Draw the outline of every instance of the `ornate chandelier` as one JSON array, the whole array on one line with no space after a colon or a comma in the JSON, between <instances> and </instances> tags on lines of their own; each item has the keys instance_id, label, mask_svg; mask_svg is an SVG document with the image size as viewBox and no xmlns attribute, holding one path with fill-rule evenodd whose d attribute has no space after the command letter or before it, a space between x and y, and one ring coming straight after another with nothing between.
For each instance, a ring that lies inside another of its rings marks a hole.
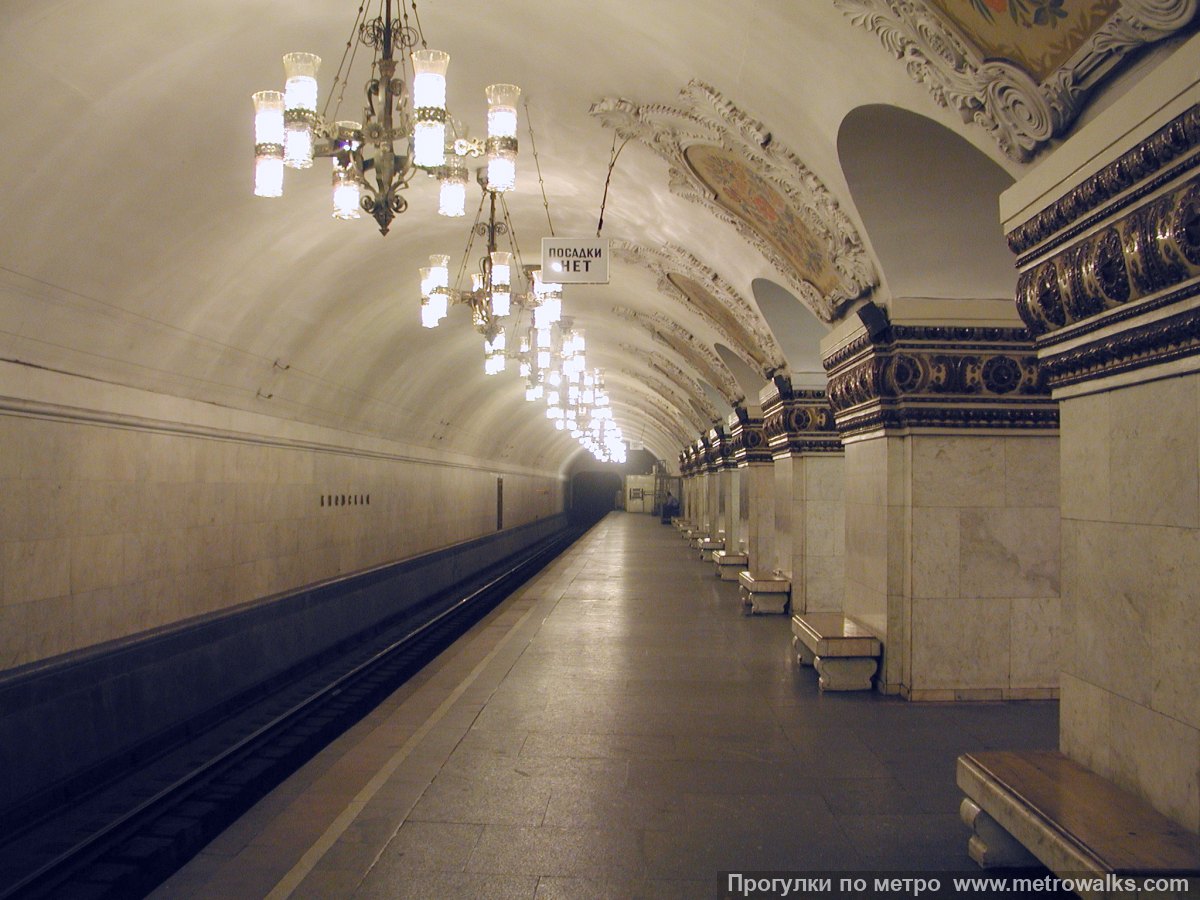
<instances>
[{"instance_id":1,"label":"ornate chandelier","mask_svg":"<svg viewBox=\"0 0 1200 900\"><path fill-rule=\"evenodd\" d=\"M462 163L447 159L446 73L450 54L428 48L412 1L412 26L408 9L400 4L400 18L392 18L392 0L383 0L376 18L367 19L367 2L360 7L348 46L321 114L317 112L319 56L311 53L289 53L284 56L285 91L259 91L252 96L255 110L255 195L266 197L281 197L285 168L310 169L315 157L331 157L333 217L356 220L364 210L376 220L381 234L386 235L394 218L408 208L403 193L418 170L443 177L443 204L447 197L445 184L458 176ZM515 86L494 85L487 87L489 138L485 143L458 137L453 143L454 155L486 155L498 191L510 190L515 176L516 134ZM366 84L362 121L340 120L336 116L358 46L372 51L371 75ZM328 105L341 84L334 113L327 117Z\"/></svg>"}]
</instances>

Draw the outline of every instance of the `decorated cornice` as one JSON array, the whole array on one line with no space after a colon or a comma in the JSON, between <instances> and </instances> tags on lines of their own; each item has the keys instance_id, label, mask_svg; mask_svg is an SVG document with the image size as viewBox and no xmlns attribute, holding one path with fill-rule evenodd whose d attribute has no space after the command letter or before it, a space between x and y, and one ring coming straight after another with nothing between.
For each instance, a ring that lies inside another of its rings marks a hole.
<instances>
[{"instance_id":1,"label":"decorated cornice","mask_svg":"<svg viewBox=\"0 0 1200 900\"><path fill-rule=\"evenodd\" d=\"M612 311L620 318L640 326L658 342L680 355L719 390L732 406L744 400L744 396L733 374L711 347L698 339L677 322L662 313L642 313L626 307L614 306Z\"/></svg>"},{"instance_id":2,"label":"decorated cornice","mask_svg":"<svg viewBox=\"0 0 1200 900\"><path fill-rule=\"evenodd\" d=\"M1049 388L1058 389L1200 354L1195 307L1200 288L1200 108L1193 107L1011 233L1010 245L1030 250L1021 260L1016 298L1017 310L1037 339L1037 347Z\"/></svg>"},{"instance_id":3,"label":"decorated cornice","mask_svg":"<svg viewBox=\"0 0 1200 900\"><path fill-rule=\"evenodd\" d=\"M1040 212L1008 233L1007 238L1011 251L1022 255L1064 229L1070 229L1037 249L1042 254L1064 244L1098 222L1110 217L1145 199L1148 195L1200 164L1200 106L1193 106L1164 126L1148 139L1124 154ZM1028 260L1019 258L1018 265L1024 265Z\"/></svg>"},{"instance_id":4,"label":"decorated cornice","mask_svg":"<svg viewBox=\"0 0 1200 900\"><path fill-rule=\"evenodd\" d=\"M708 465L709 471L715 473L723 469L731 469L736 467L734 456L734 441L723 425L716 425L708 432L707 439L709 448Z\"/></svg>"},{"instance_id":5,"label":"decorated cornice","mask_svg":"<svg viewBox=\"0 0 1200 900\"><path fill-rule=\"evenodd\" d=\"M876 33L887 50L902 62L912 78L928 88L937 102L987 130L1005 154L1017 161L1028 161L1052 139L1065 135L1086 103L1090 91L1131 53L1144 45L1167 37L1188 25L1196 11L1198 0L1120 0L1111 15L1093 13L1099 26L1077 32L1062 27L1063 41L1073 38L1079 43L1065 62L1046 73L1034 73L1011 61L1011 55L998 49L988 53L934 3L927 0L833 0L852 22Z\"/></svg>"},{"instance_id":6,"label":"decorated cornice","mask_svg":"<svg viewBox=\"0 0 1200 900\"><path fill-rule=\"evenodd\" d=\"M823 321L832 322L844 304L869 292L878 279L854 226L823 183L792 152L781 146L764 124L751 118L709 85L694 80L681 91L679 105L652 104L640 105L623 98L606 98L594 104L589 112L626 139L639 140L668 162L670 189L677 195L701 205L721 220L730 224L784 275L793 291ZM689 151L701 152L718 167L736 168L735 176L781 195L788 206L781 217L775 210L774 231L754 219L753 205L736 212L729 203L720 204L716 190L699 175L696 163L688 158ZM830 272L818 280L795 263L799 256L811 259ZM788 252L798 234L806 245L799 252Z\"/></svg>"},{"instance_id":7,"label":"decorated cornice","mask_svg":"<svg viewBox=\"0 0 1200 900\"><path fill-rule=\"evenodd\" d=\"M772 457L765 432L763 419L751 416L745 408L737 407L731 419L732 456L737 467L745 467L749 465L771 463Z\"/></svg>"},{"instance_id":8,"label":"decorated cornice","mask_svg":"<svg viewBox=\"0 0 1200 900\"><path fill-rule=\"evenodd\" d=\"M782 350L756 310L725 279L686 250L669 243L659 248L649 248L632 242L613 240L612 249L617 258L647 269L657 277L657 287L660 293L687 308L692 314L699 315L746 364L767 376L786 365ZM727 322L695 302L671 277L681 275L697 283L722 307L735 326L731 329Z\"/></svg>"},{"instance_id":9,"label":"decorated cornice","mask_svg":"<svg viewBox=\"0 0 1200 900\"><path fill-rule=\"evenodd\" d=\"M796 454L842 452L843 447L837 432L834 411L824 390L794 389L789 379L777 375L760 394L763 412L764 433L772 456L778 458Z\"/></svg>"},{"instance_id":10,"label":"decorated cornice","mask_svg":"<svg viewBox=\"0 0 1200 900\"><path fill-rule=\"evenodd\" d=\"M1031 336L1023 329L889 326L874 342L865 334L824 361L829 377L829 396L841 438L877 432L955 429L1058 429L1058 410L1040 373Z\"/></svg>"},{"instance_id":11,"label":"decorated cornice","mask_svg":"<svg viewBox=\"0 0 1200 900\"><path fill-rule=\"evenodd\" d=\"M1019 278L1016 301L1020 315L1034 334L1041 336L1067 327L1073 337L1088 327L1069 327L1091 319L1091 329L1125 317L1118 313L1098 321L1093 318L1114 308L1131 315L1179 301L1175 293L1165 293L1191 282L1191 293L1197 292L1194 280L1200 273L1200 176L1142 205L1045 260L1026 269Z\"/></svg>"}]
</instances>

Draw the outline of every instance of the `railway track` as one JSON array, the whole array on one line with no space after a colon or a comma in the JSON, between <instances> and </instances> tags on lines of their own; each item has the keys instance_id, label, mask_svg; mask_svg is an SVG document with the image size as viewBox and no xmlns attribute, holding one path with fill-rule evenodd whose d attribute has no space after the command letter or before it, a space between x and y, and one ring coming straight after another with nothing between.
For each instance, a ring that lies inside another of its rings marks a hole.
<instances>
[{"instance_id":1,"label":"railway track","mask_svg":"<svg viewBox=\"0 0 1200 900\"><path fill-rule=\"evenodd\" d=\"M9 835L0 846L0 899L49 898L56 900L93 900L144 897L251 806L381 702L577 538L580 531L571 529L443 598L423 620L405 619L338 659L261 698L176 747L140 763L130 773L34 823L0 823Z\"/></svg>"}]
</instances>

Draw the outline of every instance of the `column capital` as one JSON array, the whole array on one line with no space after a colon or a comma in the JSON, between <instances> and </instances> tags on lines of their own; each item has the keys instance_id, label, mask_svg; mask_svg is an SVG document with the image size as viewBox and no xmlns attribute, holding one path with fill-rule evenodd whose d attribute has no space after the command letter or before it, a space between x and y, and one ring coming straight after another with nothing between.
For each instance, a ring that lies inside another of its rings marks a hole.
<instances>
[{"instance_id":1,"label":"column capital","mask_svg":"<svg viewBox=\"0 0 1200 900\"><path fill-rule=\"evenodd\" d=\"M753 415L739 406L729 418L732 444L732 455L738 468L742 468L752 465L772 462L763 427L763 419Z\"/></svg>"},{"instance_id":2,"label":"column capital","mask_svg":"<svg viewBox=\"0 0 1200 900\"><path fill-rule=\"evenodd\" d=\"M841 452L843 448L837 433L834 412L824 389L795 389L788 378L777 375L760 394L763 410L764 430L769 448L774 458L805 453L826 453Z\"/></svg>"},{"instance_id":3,"label":"column capital","mask_svg":"<svg viewBox=\"0 0 1200 900\"><path fill-rule=\"evenodd\" d=\"M1032 336L1026 328L989 325L885 322L879 328L862 327L823 359L830 380L828 394L842 440L869 434L977 430L1057 430L1059 412L1039 369Z\"/></svg>"}]
</instances>

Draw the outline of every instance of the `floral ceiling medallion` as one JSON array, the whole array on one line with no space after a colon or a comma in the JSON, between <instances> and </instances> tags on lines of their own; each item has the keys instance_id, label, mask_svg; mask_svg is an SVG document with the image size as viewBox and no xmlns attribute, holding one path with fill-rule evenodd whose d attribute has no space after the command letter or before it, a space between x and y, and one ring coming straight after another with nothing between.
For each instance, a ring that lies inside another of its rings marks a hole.
<instances>
[{"instance_id":1,"label":"floral ceiling medallion","mask_svg":"<svg viewBox=\"0 0 1200 900\"><path fill-rule=\"evenodd\" d=\"M927 86L939 104L956 110L965 121L985 127L1008 157L1024 163L1037 154L1050 139L1064 136L1086 103L1088 93L1135 49L1176 33L1193 19L1199 0L834 0L834 4L857 24L874 31L892 54L902 60L913 79Z\"/></svg>"},{"instance_id":2,"label":"floral ceiling medallion","mask_svg":"<svg viewBox=\"0 0 1200 900\"><path fill-rule=\"evenodd\" d=\"M766 376L786 365L781 349L753 307L727 282L686 250L671 244L650 248L626 241L614 240L612 244L614 254L624 261L640 265L656 276L659 292L700 315L722 338L726 345L750 366Z\"/></svg>"},{"instance_id":3,"label":"floral ceiling medallion","mask_svg":"<svg viewBox=\"0 0 1200 900\"><path fill-rule=\"evenodd\" d=\"M708 208L715 216L731 224L783 274L797 295L823 322L832 322L846 303L866 294L878 280L854 226L821 181L795 155L780 145L764 124L750 118L711 87L694 80L681 93L678 107L657 104L640 105L622 98L604 98L589 111L623 138L640 140L668 162L671 192Z\"/></svg>"}]
</instances>

